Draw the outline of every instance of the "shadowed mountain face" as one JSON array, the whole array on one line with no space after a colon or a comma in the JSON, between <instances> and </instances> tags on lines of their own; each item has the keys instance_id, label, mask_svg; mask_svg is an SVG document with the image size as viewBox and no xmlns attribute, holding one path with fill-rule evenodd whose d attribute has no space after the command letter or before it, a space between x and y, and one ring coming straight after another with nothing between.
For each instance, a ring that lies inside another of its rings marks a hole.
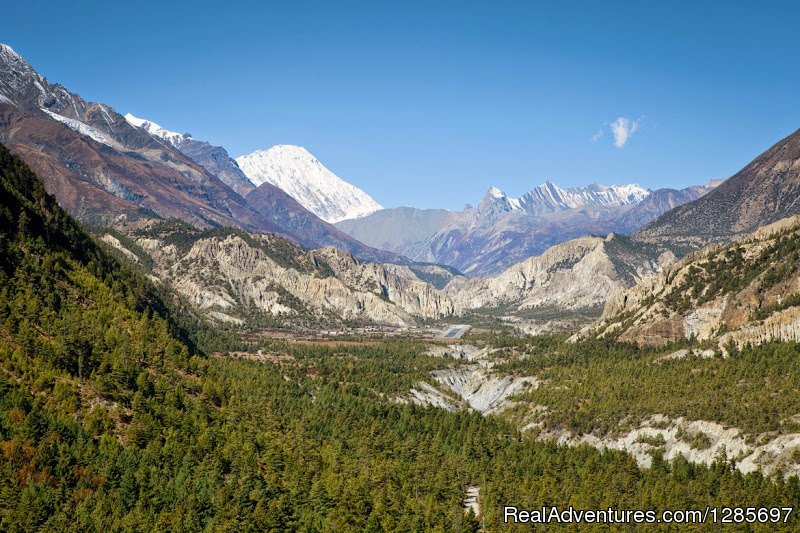
<instances>
[{"instance_id":1,"label":"shadowed mountain face","mask_svg":"<svg viewBox=\"0 0 800 533\"><path fill-rule=\"evenodd\" d=\"M757 228L791 215L800 214L800 129L777 143L709 194L695 201L670 211L636 233L637 238L648 239L660 239L695 240L700 244L752 231Z\"/></svg>"},{"instance_id":2,"label":"shadowed mountain face","mask_svg":"<svg viewBox=\"0 0 800 533\"><path fill-rule=\"evenodd\" d=\"M305 209L277 187L267 186L251 197L252 205L226 183L236 186L242 194L252 190L229 173L234 165L224 150L199 141L174 143L132 124L106 104L86 102L60 85L50 83L7 45L0 45L0 142L25 160L43 180L48 191L74 216L100 224L111 225L120 214L132 218L144 217L177 218L198 227L230 226L258 232L271 232L285 236L306 247L339 246L360 257L371 259L400 260L395 255L373 249L340 232Z\"/></svg>"}]
</instances>

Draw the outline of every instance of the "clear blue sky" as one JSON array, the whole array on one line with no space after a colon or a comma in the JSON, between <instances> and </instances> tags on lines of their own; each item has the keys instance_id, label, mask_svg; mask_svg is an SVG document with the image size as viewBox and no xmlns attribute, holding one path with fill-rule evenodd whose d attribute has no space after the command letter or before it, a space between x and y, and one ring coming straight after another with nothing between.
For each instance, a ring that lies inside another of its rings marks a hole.
<instances>
[{"instance_id":1,"label":"clear blue sky","mask_svg":"<svg viewBox=\"0 0 800 533\"><path fill-rule=\"evenodd\" d=\"M647 187L679 187L731 175L768 146L800 127L798 22L800 11L796 3L674 2L398 2L135 2L122 6L114 2L14 2L4 6L1 41L10 44L50 80L59 82L88 98L226 147L235 156L283 142L305 146L338 175L366 190L384 205L459 208L466 202L476 203L491 184L517 196L548 178L564 186L635 181ZM638 128L619 149L608 125L621 116L640 123Z\"/></svg>"}]
</instances>

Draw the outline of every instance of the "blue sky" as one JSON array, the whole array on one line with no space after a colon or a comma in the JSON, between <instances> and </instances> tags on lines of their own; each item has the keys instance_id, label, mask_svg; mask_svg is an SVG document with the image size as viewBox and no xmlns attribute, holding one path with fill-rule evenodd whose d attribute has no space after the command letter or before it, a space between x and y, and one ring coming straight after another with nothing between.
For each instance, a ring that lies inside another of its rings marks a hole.
<instances>
[{"instance_id":1,"label":"blue sky","mask_svg":"<svg viewBox=\"0 0 800 533\"><path fill-rule=\"evenodd\" d=\"M5 23L0 40L13 46L51 81L59 82L85 97L158 122L162 126L225 146L233 156L281 143L304 145L339 176L366 190L384 205L461 208L465 202L476 203L491 184L516 197L548 178L564 186L637 182L650 188L685 186L731 175L767 147L800 127L797 25L800 9L791 3L681 2L578 3L536 2L171 2L138 1L124 6L111 2L17 2L3 7ZM639 128L618 148L609 125L622 116Z\"/></svg>"}]
</instances>

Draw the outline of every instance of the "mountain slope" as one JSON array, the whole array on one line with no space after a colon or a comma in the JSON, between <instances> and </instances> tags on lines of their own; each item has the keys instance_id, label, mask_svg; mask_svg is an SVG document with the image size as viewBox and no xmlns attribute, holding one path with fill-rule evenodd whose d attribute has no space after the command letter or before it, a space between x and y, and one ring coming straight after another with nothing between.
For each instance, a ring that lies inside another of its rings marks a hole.
<instances>
[{"instance_id":1,"label":"mountain slope","mask_svg":"<svg viewBox=\"0 0 800 533\"><path fill-rule=\"evenodd\" d=\"M652 192L634 207L623 214L618 220L616 230L625 233L631 233L641 228L661 215L670 210L698 199L715 189L722 181L712 180L705 186L691 186L680 190L665 188L659 189Z\"/></svg>"},{"instance_id":2,"label":"mountain slope","mask_svg":"<svg viewBox=\"0 0 800 533\"><path fill-rule=\"evenodd\" d=\"M710 193L696 201L671 210L636 233L637 237L644 239L694 239L700 243L752 231L759 227L792 215L800 214L800 129L778 142Z\"/></svg>"},{"instance_id":3,"label":"mountain slope","mask_svg":"<svg viewBox=\"0 0 800 533\"><path fill-rule=\"evenodd\" d=\"M800 341L800 223L800 217L794 216L774 223L737 239L733 244L712 246L690 254L657 276L645 280L630 289L614 294L606 304L601 322L595 329L595 333L641 344L660 345L671 341L712 340L722 349L732 342L740 347L747 343L756 344L773 340Z\"/></svg>"},{"instance_id":4,"label":"mountain slope","mask_svg":"<svg viewBox=\"0 0 800 533\"><path fill-rule=\"evenodd\" d=\"M167 218L179 218L197 226L233 225L260 231L281 232L279 227L259 219L239 195L184 154L146 132L129 124L121 115L105 104L87 102L59 85L49 83L7 45L0 45L0 93L5 96L0 105L0 140L13 152L21 156L44 181L46 187L69 212L81 218L109 223L119 215L139 216L144 212Z\"/></svg>"},{"instance_id":5,"label":"mountain slope","mask_svg":"<svg viewBox=\"0 0 800 533\"><path fill-rule=\"evenodd\" d=\"M8 381L28 383L31 391L43 395L38 408L64 408L63 399L72 397L69 403L78 421L88 421L90 410L103 411L112 429L116 425L108 416L116 417L118 435L125 436L127 406L136 378L151 369L166 376L187 365L192 349L185 342L191 335L173 322L173 314L161 299L149 281L115 259L93 240L46 192L42 183L21 160L0 144L0 318L0 367L3 371L0 397L6 393Z\"/></svg>"},{"instance_id":6,"label":"mountain slope","mask_svg":"<svg viewBox=\"0 0 800 533\"><path fill-rule=\"evenodd\" d=\"M379 210L374 213L358 218L339 221L333 225L360 241L371 246L387 250L399 252L405 247L429 238L443 228L457 220L462 213L441 209L419 209L411 207L399 207Z\"/></svg>"},{"instance_id":7,"label":"mountain slope","mask_svg":"<svg viewBox=\"0 0 800 533\"><path fill-rule=\"evenodd\" d=\"M454 314L452 303L431 285L422 281L408 267L361 262L348 253L329 247L307 251L277 236L257 234L226 228L202 231L181 223L148 221L119 227L123 235L104 233L103 238L135 262L148 265L155 276L203 314L215 320L256 328L278 325L305 328L329 328L352 321L398 325L413 324L420 318L437 319Z\"/></svg>"},{"instance_id":8,"label":"mountain slope","mask_svg":"<svg viewBox=\"0 0 800 533\"><path fill-rule=\"evenodd\" d=\"M363 191L344 181L324 166L304 148L290 145L278 145L265 150L259 150L235 159L242 170L254 185L258 186L264 183L270 183L284 190L302 205L324 220L331 223L350 218L364 216L383 208Z\"/></svg>"},{"instance_id":9,"label":"mountain slope","mask_svg":"<svg viewBox=\"0 0 800 533\"><path fill-rule=\"evenodd\" d=\"M125 118L129 123L146 131L152 135L165 141L204 167L208 172L217 177L236 192L243 197L255 188L228 153L223 147L212 145L205 141L196 140L188 133L182 134L170 131L148 120L139 118L127 112Z\"/></svg>"}]
</instances>

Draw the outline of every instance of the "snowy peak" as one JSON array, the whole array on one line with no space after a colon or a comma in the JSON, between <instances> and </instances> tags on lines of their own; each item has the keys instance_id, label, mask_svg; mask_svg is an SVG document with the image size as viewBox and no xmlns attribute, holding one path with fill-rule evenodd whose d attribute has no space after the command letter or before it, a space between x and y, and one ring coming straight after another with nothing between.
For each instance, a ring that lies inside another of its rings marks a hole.
<instances>
[{"instance_id":1,"label":"snowy peak","mask_svg":"<svg viewBox=\"0 0 800 533\"><path fill-rule=\"evenodd\" d=\"M236 158L237 163L249 180L257 186L267 183L277 186L294 198L304 207L326 221L332 223L347 219L363 217L383 208L363 191L341 179L328 169L303 147L291 145L277 145L265 150L258 150L250 154Z\"/></svg>"},{"instance_id":2,"label":"snowy peak","mask_svg":"<svg viewBox=\"0 0 800 533\"><path fill-rule=\"evenodd\" d=\"M0 43L0 63L7 66L13 66L15 71L19 73L21 77L28 77L35 76L39 77L29 63L10 46L6 44Z\"/></svg>"},{"instance_id":3,"label":"snowy peak","mask_svg":"<svg viewBox=\"0 0 800 533\"><path fill-rule=\"evenodd\" d=\"M650 191L636 184L617 185L607 186L593 184L586 187L581 187L569 189L569 192L582 198L587 204L620 206L639 202L649 195Z\"/></svg>"},{"instance_id":4,"label":"snowy peak","mask_svg":"<svg viewBox=\"0 0 800 533\"><path fill-rule=\"evenodd\" d=\"M527 193L520 199L526 210L536 215L540 215L546 213L566 210L578 207L581 204L571 195L569 191L560 187L548 180L543 184L535 188Z\"/></svg>"},{"instance_id":5,"label":"snowy peak","mask_svg":"<svg viewBox=\"0 0 800 533\"><path fill-rule=\"evenodd\" d=\"M152 135L167 142L173 146L177 147L180 143L182 141L192 136L189 134L178 134L180 133L170 131L151 121L137 117L128 112L124 117L128 123L135 127L143 129Z\"/></svg>"},{"instance_id":6,"label":"snowy peak","mask_svg":"<svg viewBox=\"0 0 800 533\"><path fill-rule=\"evenodd\" d=\"M584 207L591 207L610 206L619 207L630 204L637 204L650 194L650 191L635 184L605 186L597 184L592 184L587 186L564 189L549 180L519 198L511 198L498 188L491 186L479 204L479 212L487 213L491 212L520 210L536 216Z\"/></svg>"},{"instance_id":7,"label":"snowy peak","mask_svg":"<svg viewBox=\"0 0 800 533\"><path fill-rule=\"evenodd\" d=\"M5 44L0 44L0 96L0 100L13 104L18 107L46 109L68 118L79 119L81 114L85 111L86 103L63 87L57 84L51 84L11 47Z\"/></svg>"},{"instance_id":8,"label":"snowy peak","mask_svg":"<svg viewBox=\"0 0 800 533\"><path fill-rule=\"evenodd\" d=\"M597 184L592 184L587 186L564 189L551 182L547 182L526 193L520 200L521 208L535 215L539 215L583 207L613 206L617 207L641 202L645 197L649 195L650 191L636 184L606 186Z\"/></svg>"},{"instance_id":9,"label":"snowy peak","mask_svg":"<svg viewBox=\"0 0 800 533\"><path fill-rule=\"evenodd\" d=\"M493 185L488 190L482 199L479 203L477 212L479 216L485 216L491 214L496 214L520 209L520 203L518 199L510 198L503 191Z\"/></svg>"},{"instance_id":10,"label":"snowy peak","mask_svg":"<svg viewBox=\"0 0 800 533\"><path fill-rule=\"evenodd\" d=\"M506 194L495 186L491 186L487 192L486 195L491 197L494 198L501 198L506 197Z\"/></svg>"},{"instance_id":11,"label":"snowy peak","mask_svg":"<svg viewBox=\"0 0 800 533\"><path fill-rule=\"evenodd\" d=\"M84 136L102 144L117 148L126 143L130 128L121 121L121 117L111 108L105 104L88 102L59 84L49 82L41 75L24 59L8 45L0 43L0 103L6 103L27 111L38 110Z\"/></svg>"},{"instance_id":12,"label":"snowy peak","mask_svg":"<svg viewBox=\"0 0 800 533\"><path fill-rule=\"evenodd\" d=\"M21 56L10 46L4 43L0 43L0 57L7 58L5 57L11 58L17 60L22 60Z\"/></svg>"}]
</instances>

